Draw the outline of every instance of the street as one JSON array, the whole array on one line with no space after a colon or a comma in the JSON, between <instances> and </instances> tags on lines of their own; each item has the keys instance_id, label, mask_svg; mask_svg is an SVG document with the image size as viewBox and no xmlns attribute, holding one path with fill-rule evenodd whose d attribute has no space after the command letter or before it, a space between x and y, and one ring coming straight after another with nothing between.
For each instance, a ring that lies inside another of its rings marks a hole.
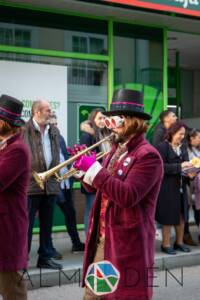
<instances>
[{"instance_id":1,"label":"street","mask_svg":"<svg viewBox=\"0 0 200 300\"><path fill-rule=\"evenodd\" d=\"M175 269L170 270L170 272L166 271L160 271L155 274L154 286L156 286L154 289L154 296L152 300L174 300L172 299L181 300L200 300L200 266L195 267L191 267ZM71 285L64 285L60 287L44 288L36 290L29 291L29 300L82 300L83 290L78 284L73 284Z\"/></svg>"}]
</instances>

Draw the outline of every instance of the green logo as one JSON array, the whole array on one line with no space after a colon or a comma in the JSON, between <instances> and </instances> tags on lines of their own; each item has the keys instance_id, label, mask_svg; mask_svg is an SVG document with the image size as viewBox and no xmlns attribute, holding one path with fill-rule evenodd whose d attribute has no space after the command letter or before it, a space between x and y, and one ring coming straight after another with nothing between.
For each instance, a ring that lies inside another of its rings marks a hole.
<instances>
[{"instance_id":1,"label":"green logo","mask_svg":"<svg viewBox=\"0 0 200 300\"><path fill-rule=\"evenodd\" d=\"M120 275L119 271L115 268L111 262L104 260L106 261L102 261L95 263L91 264L88 268L85 281L87 287L90 288L95 295L104 295L112 293L116 290L119 282L120 276Z\"/></svg>"}]
</instances>

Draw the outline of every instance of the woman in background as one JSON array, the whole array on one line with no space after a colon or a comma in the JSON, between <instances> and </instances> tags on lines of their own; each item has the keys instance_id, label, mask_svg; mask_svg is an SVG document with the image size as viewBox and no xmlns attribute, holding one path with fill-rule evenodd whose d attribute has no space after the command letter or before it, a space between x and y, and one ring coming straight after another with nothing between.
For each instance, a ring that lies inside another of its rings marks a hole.
<instances>
[{"instance_id":1,"label":"woman in background","mask_svg":"<svg viewBox=\"0 0 200 300\"><path fill-rule=\"evenodd\" d=\"M168 130L166 140L158 145L157 148L163 160L164 166L164 176L159 195L157 204L156 217L156 221L162 225L162 240L161 251L168 254L176 254L176 250L184 252L190 252L190 249L183 244L184 224L187 219L188 211L188 202L186 186L189 177L182 176L182 169L188 167L192 167L188 157L187 148L183 142L186 132L184 123L177 121ZM171 226L175 226L176 239L173 248L170 244L170 234Z\"/></svg>"},{"instance_id":2,"label":"woman in background","mask_svg":"<svg viewBox=\"0 0 200 300\"><path fill-rule=\"evenodd\" d=\"M88 120L81 123L80 128L82 132L80 139L80 144L84 144L88 147L94 144L100 140L107 136L111 133L110 130L105 127L105 121L104 123L105 116L103 115L103 111L101 108L97 108L92 111L89 116ZM81 192L85 195L86 205L85 207L84 218L85 231L87 234L89 215L95 199L95 193L91 193L87 192L81 185ZM109 151L111 148L110 142L106 141L100 145L94 150L97 152L101 152L99 151L105 152Z\"/></svg>"},{"instance_id":3,"label":"woman in background","mask_svg":"<svg viewBox=\"0 0 200 300\"><path fill-rule=\"evenodd\" d=\"M194 212L194 217L197 227L198 225L198 230L199 242L200 240L200 227L199 229L200 221L200 174L198 174L195 178L190 184L189 191L189 200L190 198L189 204L191 204ZM200 130L196 129L192 129L188 134L188 150L189 160L191 160L195 157L196 157L200 158ZM193 241L192 237L189 230L189 222L185 222L184 237L184 243L188 245L193 245L191 246L197 245L197 243Z\"/></svg>"}]
</instances>

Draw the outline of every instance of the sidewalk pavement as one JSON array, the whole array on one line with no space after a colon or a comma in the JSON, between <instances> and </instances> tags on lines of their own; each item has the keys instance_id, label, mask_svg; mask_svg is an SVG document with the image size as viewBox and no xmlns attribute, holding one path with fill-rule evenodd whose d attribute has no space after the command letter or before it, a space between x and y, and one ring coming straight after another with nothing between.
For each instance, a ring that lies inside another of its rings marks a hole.
<instances>
[{"instance_id":1,"label":"sidewalk pavement","mask_svg":"<svg viewBox=\"0 0 200 300\"><path fill-rule=\"evenodd\" d=\"M36 234L33 238L32 248L31 250L28 273L24 275L28 282L29 289L31 289L48 286L59 286L64 284L81 282L82 269L82 265L83 253L73 254L71 251L72 245L67 233L63 232L64 233L59 233L53 234L53 240L55 248L63 254L63 260L57 261L58 263L62 263L63 267L62 271L53 270L45 269L39 269L35 267L37 262L38 236ZM157 239L156 242L155 267L157 271L176 268L180 268L188 266L196 265L200 265L200 245L191 248L191 253L183 253L179 252L175 255L168 255L161 252L160 249L161 241ZM195 226L192 226L192 230L191 228L193 238L197 241L197 230ZM84 243L85 237L83 230L80 234L81 239Z\"/></svg>"}]
</instances>

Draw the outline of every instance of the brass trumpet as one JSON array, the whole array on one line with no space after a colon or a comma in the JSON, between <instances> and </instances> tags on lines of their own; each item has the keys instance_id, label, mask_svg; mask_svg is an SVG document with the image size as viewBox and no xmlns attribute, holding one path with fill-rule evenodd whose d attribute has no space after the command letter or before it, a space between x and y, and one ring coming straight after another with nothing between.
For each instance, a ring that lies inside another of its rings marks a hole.
<instances>
[{"instance_id":1,"label":"brass trumpet","mask_svg":"<svg viewBox=\"0 0 200 300\"><path fill-rule=\"evenodd\" d=\"M63 180L68 179L73 176L80 171L75 168L71 167L69 171L68 171L62 176L58 179L59 182ZM96 160L99 160L109 153L109 151L105 152L99 152L96 157Z\"/></svg>"},{"instance_id":2,"label":"brass trumpet","mask_svg":"<svg viewBox=\"0 0 200 300\"><path fill-rule=\"evenodd\" d=\"M68 165L71 164L78 159L81 155L85 154L91 150L95 148L102 143L112 138L114 134L113 133L108 136L89 147L81 151L75 155L71 157L67 160L48 170L44 172L38 173L34 171L33 170L32 174L35 180L42 190L43 188L44 190L44 184L48 179L49 177L54 176L55 176L58 181L60 181L62 180L60 176L58 174L59 170ZM106 152L105 154L107 154ZM100 159L99 157L98 159ZM68 178L67 176L66 178ZM75 170L74 171L75 173ZM77 173L77 170L76 171Z\"/></svg>"}]
</instances>

